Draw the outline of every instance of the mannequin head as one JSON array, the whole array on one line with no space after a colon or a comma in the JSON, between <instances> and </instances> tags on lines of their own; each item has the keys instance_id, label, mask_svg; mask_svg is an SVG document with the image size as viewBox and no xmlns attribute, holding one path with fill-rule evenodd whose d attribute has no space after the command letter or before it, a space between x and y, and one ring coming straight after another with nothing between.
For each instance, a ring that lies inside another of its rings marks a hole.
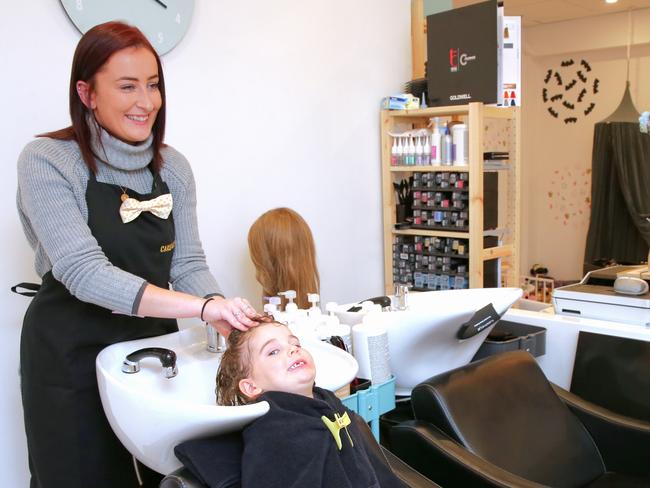
<instances>
[{"instance_id":1,"label":"mannequin head","mask_svg":"<svg viewBox=\"0 0 650 488\"><path fill-rule=\"evenodd\" d=\"M248 233L248 242L250 255L256 270L256 279L262 286L264 296L275 296L279 292L292 289L297 292L296 302L300 308L308 308L307 293L319 293L319 275L316 263L316 254L314 241L310 228L302 217L290 208L276 208L265 213L254 222Z\"/></svg>"}]
</instances>

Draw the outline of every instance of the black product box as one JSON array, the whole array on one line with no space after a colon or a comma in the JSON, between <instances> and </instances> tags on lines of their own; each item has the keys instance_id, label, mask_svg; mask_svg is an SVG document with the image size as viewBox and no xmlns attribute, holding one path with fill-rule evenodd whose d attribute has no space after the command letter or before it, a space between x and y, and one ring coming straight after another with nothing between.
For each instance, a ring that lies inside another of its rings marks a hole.
<instances>
[{"instance_id":1,"label":"black product box","mask_svg":"<svg viewBox=\"0 0 650 488\"><path fill-rule=\"evenodd\" d=\"M546 328L520 323L501 320L494 327L473 358L474 361L505 352L517 350L524 350L530 352L533 356L538 357L545 354L546 344Z\"/></svg>"},{"instance_id":2,"label":"black product box","mask_svg":"<svg viewBox=\"0 0 650 488\"><path fill-rule=\"evenodd\" d=\"M427 16L427 67L428 97L430 106L440 106L466 104L472 102L497 103L498 81L498 45L497 0L484 2Z\"/></svg>"}]
</instances>

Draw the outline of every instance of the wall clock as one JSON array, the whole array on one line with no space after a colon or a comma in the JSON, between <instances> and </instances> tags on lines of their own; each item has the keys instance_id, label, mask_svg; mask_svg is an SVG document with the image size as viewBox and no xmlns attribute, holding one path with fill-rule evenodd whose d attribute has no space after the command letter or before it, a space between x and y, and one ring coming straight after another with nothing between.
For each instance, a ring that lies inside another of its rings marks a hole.
<instances>
[{"instance_id":1,"label":"wall clock","mask_svg":"<svg viewBox=\"0 0 650 488\"><path fill-rule=\"evenodd\" d=\"M80 32L84 33L94 26L108 21L119 20L138 27L145 35L160 55L165 54L178 44L187 31L190 24L194 6L194 0L60 0L63 7L69 17Z\"/></svg>"}]
</instances>

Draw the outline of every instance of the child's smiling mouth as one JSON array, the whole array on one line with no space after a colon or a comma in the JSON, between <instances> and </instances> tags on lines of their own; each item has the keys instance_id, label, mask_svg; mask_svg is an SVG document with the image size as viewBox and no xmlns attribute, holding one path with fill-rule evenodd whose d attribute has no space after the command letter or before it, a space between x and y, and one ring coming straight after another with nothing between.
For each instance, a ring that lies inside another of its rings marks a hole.
<instances>
[{"instance_id":1,"label":"child's smiling mouth","mask_svg":"<svg viewBox=\"0 0 650 488\"><path fill-rule=\"evenodd\" d=\"M304 360L299 360L291 364L290 368L289 366L289 371L291 371L303 366L306 364Z\"/></svg>"}]
</instances>

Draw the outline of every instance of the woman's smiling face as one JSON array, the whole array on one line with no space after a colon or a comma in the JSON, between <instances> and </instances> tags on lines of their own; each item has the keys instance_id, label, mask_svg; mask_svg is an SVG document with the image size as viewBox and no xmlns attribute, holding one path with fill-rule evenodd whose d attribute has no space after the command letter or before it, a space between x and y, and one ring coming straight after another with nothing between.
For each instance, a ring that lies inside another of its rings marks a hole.
<instances>
[{"instance_id":1,"label":"woman's smiling face","mask_svg":"<svg viewBox=\"0 0 650 488\"><path fill-rule=\"evenodd\" d=\"M99 124L113 136L127 143L135 144L146 140L150 135L158 112L162 104L162 98L160 93L158 68L155 56L145 47L131 47L115 52L96 74L92 86L89 103Z\"/></svg>"},{"instance_id":2,"label":"woman's smiling face","mask_svg":"<svg viewBox=\"0 0 650 488\"><path fill-rule=\"evenodd\" d=\"M316 372L313 358L307 350L301 348L299 341L286 326L274 323L260 325L251 330L252 336L248 343L251 365L251 376L239 383L250 381L254 386L254 391L242 389L249 396L257 396L263 392L270 391L279 391L298 394L311 397Z\"/></svg>"}]
</instances>

